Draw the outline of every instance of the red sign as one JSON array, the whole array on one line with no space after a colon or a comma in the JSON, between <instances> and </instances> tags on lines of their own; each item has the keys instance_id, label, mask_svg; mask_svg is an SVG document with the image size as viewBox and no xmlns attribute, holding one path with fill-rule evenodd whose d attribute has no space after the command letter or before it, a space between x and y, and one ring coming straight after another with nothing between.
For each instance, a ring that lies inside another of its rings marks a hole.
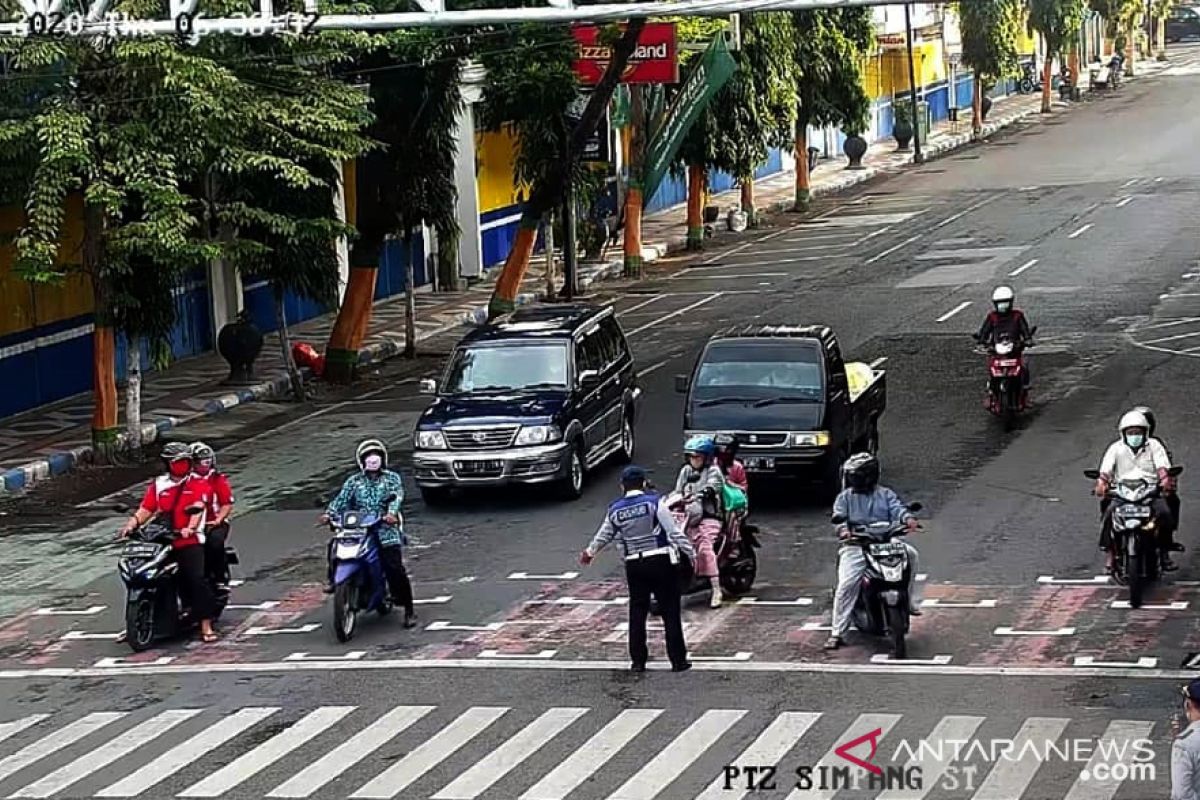
<instances>
[{"instance_id":1,"label":"red sign","mask_svg":"<svg viewBox=\"0 0 1200 800\"><path fill-rule=\"evenodd\" d=\"M668 84L677 83L679 79L676 36L674 23L664 22L648 22L639 37L637 47L620 81L629 84ZM579 45L579 57L575 64L575 70L584 85L594 85L598 83L611 59L611 48L599 42L600 27L593 25L579 25L573 27L573 34Z\"/></svg>"}]
</instances>

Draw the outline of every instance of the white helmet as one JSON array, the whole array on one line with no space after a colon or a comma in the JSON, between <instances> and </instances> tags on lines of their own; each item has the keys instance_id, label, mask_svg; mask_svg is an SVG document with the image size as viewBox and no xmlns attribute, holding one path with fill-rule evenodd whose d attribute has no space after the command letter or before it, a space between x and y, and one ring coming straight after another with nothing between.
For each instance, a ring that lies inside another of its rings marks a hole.
<instances>
[{"instance_id":1,"label":"white helmet","mask_svg":"<svg viewBox=\"0 0 1200 800\"><path fill-rule=\"evenodd\" d=\"M997 311L1001 313L1006 313L1012 310L1015 299L1015 294L1011 288L1007 286L999 286L994 291L992 295L992 302Z\"/></svg>"},{"instance_id":2,"label":"white helmet","mask_svg":"<svg viewBox=\"0 0 1200 800\"><path fill-rule=\"evenodd\" d=\"M385 445L380 441L376 439L364 440L358 447L355 456L356 462L359 468L363 470L365 457L370 453L379 453L382 457L384 467L386 467L388 458Z\"/></svg>"},{"instance_id":3,"label":"white helmet","mask_svg":"<svg viewBox=\"0 0 1200 800\"><path fill-rule=\"evenodd\" d=\"M1127 430L1131 428L1142 428L1149 431L1150 425L1145 415L1140 410L1132 410L1123 415L1118 426L1118 431L1123 434Z\"/></svg>"}]
</instances>

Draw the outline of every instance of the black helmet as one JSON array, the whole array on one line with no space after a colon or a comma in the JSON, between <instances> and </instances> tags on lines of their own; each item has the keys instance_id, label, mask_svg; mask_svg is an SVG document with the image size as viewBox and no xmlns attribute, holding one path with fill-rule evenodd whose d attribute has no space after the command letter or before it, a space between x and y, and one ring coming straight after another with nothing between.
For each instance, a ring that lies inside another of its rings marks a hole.
<instances>
[{"instance_id":1,"label":"black helmet","mask_svg":"<svg viewBox=\"0 0 1200 800\"><path fill-rule=\"evenodd\" d=\"M733 434L722 433L714 437L718 455L727 456L731 458L735 456L737 452L739 443Z\"/></svg>"},{"instance_id":2,"label":"black helmet","mask_svg":"<svg viewBox=\"0 0 1200 800\"><path fill-rule=\"evenodd\" d=\"M1155 434L1156 422L1155 416L1149 408L1144 406L1140 406L1133 409L1133 411L1137 411L1141 413L1148 423L1148 436L1152 438Z\"/></svg>"},{"instance_id":3,"label":"black helmet","mask_svg":"<svg viewBox=\"0 0 1200 800\"><path fill-rule=\"evenodd\" d=\"M169 463L181 460L193 460L192 452L188 445L181 442L169 442L164 447L161 453L161 458L164 462Z\"/></svg>"},{"instance_id":4,"label":"black helmet","mask_svg":"<svg viewBox=\"0 0 1200 800\"><path fill-rule=\"evenodd\" d=\"M853 455L846 461L843 467L844 485L856 492L865 493L873 491L879 482L880 474L880 466L878 461L872 454L864 452Z\"/></svg>"}]
</instances>

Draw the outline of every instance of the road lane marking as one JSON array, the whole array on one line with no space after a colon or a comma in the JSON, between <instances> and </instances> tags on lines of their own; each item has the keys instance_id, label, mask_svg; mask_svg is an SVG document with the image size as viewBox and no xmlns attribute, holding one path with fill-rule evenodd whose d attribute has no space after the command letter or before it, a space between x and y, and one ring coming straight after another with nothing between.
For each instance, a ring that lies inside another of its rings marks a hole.
<instances>
[{"instance_id":1,"label":"road lane marking","mask_svg":"<svg viewBox=\"0 0 1200 800\"><path fill-rule=\"evenodd\" d=\"M367 655L366 651L350 651L340 655L331 655L327 656L315 655L305 652L298 652L290 654L284 658L284 662L291 662L306 661L313 662L336 661L354 661L362 659Z\"/></svg>"},{"instance_id":2,"label":"road lane marking","mask_svg":"<svg viewBox=\"0 0 1200 800\"><path fill-rule=\"evenodd\" d=\"M496 660L517 659L533 659L546 660L551 659L556 655L557 650L551 649L541 650L536 653L524 653L520 654L502 653L493 649L486 649L477 654L476 658L485 660L490 659Z\"/></svg>"},{"instance_id":3,"label":"road lane marking","mask_svg":"<svg viewBox=\"0 0 1200 800\"><path fill-rule=\"evenodd\" d=\"M34 725L52 716L46 713L39 714L33 714L20 719L5 723L0 724L0 741L4 741Z\"/></svg>"},{"instance_id":4,"label":"road lane marking","mask_svg":"<svg viewBox=\"0 0 1200 800\"><path fill-rule=\"evenodd\" d=\"M627 605L629 597L617 597L609 599L599 599L577 598L568 596L565 597L547 600L532 600L524 601L524 605L573 605L588 606L592 605L603 606L614 606Z\"/></svg>"},{"instance_id":5,"label":"road lane marking","mask_svg":"<svg viewBox=\"0 0 1200 800\"><path fill-rule=\"evenodd\" d=\"M999 636L1064 636L1073 635L1076 630L1074 627L1062 627L1055 630L1017 630L1011 627L1003 626L994 629L993 634Z\"/></svg>"},{"instance_id":6,"label":"road lane marking","mask_svg":"<svg viewBox=\"0 0 1200 800\"><path fill-rule=\"evenodd\" d=\"M658 325L673 318L718 299L723 293L717 292L698 301L636 328L626 334L627 338Z\"/></svg>"},{"instance_id":7,"label":"road lane marking","mask_svg":"<svg viewBox=\"0 0 1200 800\"><path fill-rule=\"evenodd\" d=\"M941 778L956 755L954 748L941 747L941 751L925 752L918 749L908 761L904 768L906 772L915 767L919 768L921 776L921 789L914 791L901 789L887 790L877 795L875 800L923 800L940 782ZM963 716L949 715L941 718L932 731L923 740L937 743L969 741L986 718L978 716Z\"/></svg>"},{"instance_id":8,"label":"road lane marking","mask_svg":"<svg viewBox=\"0 0 1200 800\"><path fill-rule=\"evenodd\" d=\"M674 781L739 720L747 713L743 710L708 710L673 740L610 796L607 800L653 800Z\"/></svg>"},{"instance_id":9,"label":"road lane marking","mask_svg":"<svg viewBox=\"0 0 1200 800\"><path fill-rule=\"evenodd\" d=\"M350 796L354 800L390 800L463 747L510 710L508 707L472 707L463 713L449 725L408 753L401 759Z\"/></svg>"},{"instance_id":10,"label":"road lane marking","mask_svg":"<svg viewBox=\"0 0 1200 800\"><path fill-rule=\"evenodd\" d=\"M690 652L688 654L688 659L693 661L702 662L746 662L751 660L753 652L739 651L731 655L717 656L704 656L696 655Z\"/></svg>"},{"instance_id":11,"label":"road lane marking","mask_svg":"<svg viewBox=\"0 0 1200 800\"><path fill-rule=\"evenodd\" d=\"M694 275L690 277L695 280L715 281L720 280L740 280L750 278L769 278L788 277L792 273L779 272L739 273L719 275Z\"/></svg>"},{"instance_id":12,"label":"road lane marking","mask_svg":"<svg viewBox=\"0 0 1200 800\"><path fill-rule=\"evenodd\" d=\"M1110 582L1109 576L1105 575L1099 575L1091 578L1083 579L1062 579L1051 576L1039 576L1037 580L1037 584L1052 585L1104 585Z\"/></svg>"},{"instance_id":13,"label":"road lane marking","mask_svg":"<svg viewBox=\"0 0 1200 800\"><path fill-rule=\"evenodd\" d=\"M1185 601L1174 601L1167 604L1144 604L1137 610L1186 610L1190 604ZM1113 600L1109 608L1116 609L1131 609L1131 603L1127 600Z\"/></svg>"},{"instance_id":14,"label":"road lane marking","mask_svg":"<svg viewBox=\"0 0 1200 800\"><path fill-rule=\"evenodd\" d=\"M893 659L889 654L883 653L872 654L871 662L877 664L889 664L932 665L949 665L952 661L952 656L944 654L936 655L929 659Z\"/></svg>"},{"instance_id":15,"label":"road lane marking","mask_svg":"<svg viewBox=\"0 0 1200 800\"><path fill-rule=\"evenodd\" d=\"M996 608L998 601L995 599L985 599L974 602L950 602L944 601L939 598L925 599L921 607L947 608Z\"/></svg>"},{"instance_id":16,"label":"road lane marking","mask_svg":"<svg viewBox=\"0 0 1200 800\"><path fill-rule=\"evenodd\" d=\"M1031 259L1021 266L1009 273L1009 277L1016 277L1028 270L1038 263L1039 259L1038 258Z\"/></svg>"},{"instance_id":17,"label":"road lane marking","mask_svg":"<svg viewBox=\"0 0 1200 800\"><path fill-rule=\"evenodd\" d=\"M1152 722L1117 720L1110 723L1100 738L1095 752L1063 800L1113 800L1126 777L1125 771L1112 769L1119 764L1129 767L1133 762L1134 755L1140 751L1133 744L1136 740L1148 738L1154 726ZM1105 764L1109 769L1102 781L1094 772L1099 764ZM1121 773L1121 781L1112 777L1112 771ZM1111 742L1109 747L1102 746L1105 741Z\"/></svg>"},{"instance_id":18,"label":"road lane marking","mask_svg":"<svg viewBox=\"0 0 1200 800\"><path fill-rule=\"evenodd\" d=\"M1136 328L1137 331L1150 330L1200 322L1200 317L1187 317L1143 326Z\"/></svg>"},{"instance_id":19,"label":"road lane marking","mask_svg":"<svg viewBox=\"0 0 1200 800\"><path fill-rule=\"evenodd\" d=\"M266 795L273 798L307 798L387 743L395 737L434 710L436 706L398 706L340 745L333 749Z\"/></svg>"},{"instance_id":20,"label":"road lane marking","mask_svg":"<svg viewBox=\"0 0 1200 800\"><path fill-rule=\"evenodd\" d=\"M903 715L895 714L867 714L861 715L834 741L838 742L819 761L814 772L819 773L822 768L846 767L847 763L836 751L846 743L859 738L878 729L881 733L872 746L872 751L880 740L885 737L899 721ZM787 795L787 800L832 800L839 790L822 791L815 788L807 791L797 788ZM858 751L857 755L864 755L866 751Z\"/></svg>"},{"instance_id":21,"label":"road lane marking","mask_svg":"<svg viewBox=\"0 0 1200 800\"><path fill-rule=\"evenodd\" d=\"M152 661L133 661L135 660L116 657L110 657L102 658L95 662L94 666L98 668L108 668L134 666L143 666L147 667L160 666L164 666L175 661L175 657L167 656L163 656L157 658Z\"/></svg>"},{"instance_id":22,"label":"road lane marking","mask_svg":"<svg viewBox=\"0 0 1200 800\"><path fill-rule=\"evenodd\" d=\"M670 358L655 363L648 367L638 370L638 375L640 379L654 372L670 363L674 359Z\"/></svg>"},{"instance_id":23,"label":"road lane marking","mask_svg":"<svg viewBox=\"0 0 1200 800\"><path fill-rule=\"evenodd\" d=\"M942 323L947 321L971 305L973 301L964 301L950 311L944 314L935 321L938 323Z\"/></svg>"},{"instance_id":24,"label":"road lane marking","mask_svg":"<svg viewBox=\"0 0 1200 800\"><path fill-rule=\"evenodd\" d=\"M127 712L96 712L88 715L28 745L19 751L0 761L0 782L29 766L70 746L110 724L127 716Z\"/></svg>"},{"instance_id":25,"label":"road lane marking","mask_svg":"<svg viewBox=\"0 0 1200 800\"><path fill-rule=\"evenodd\" d=\"M866 265L872 264L898 250L918 240L922 234L917 234L883 251L863 263Z\"/></svg>"},{"instance_id":26,"label":"road lane marking","mask_svg":"<svg viewBox=\"0 0 1200 800\"><path fill-rule=\"evenodd\" d=\"M1200 331L1194 331L1186 333L1145 341L1140 343L1144 345L1149 345L1160 344L1162 343L1200 336Z\"/></svg>"},{"instance_id":27,"label":"road lane marking","mask_svg":"<svg viewBox=\"0 0 1200 800\"><path fill-rule=\"evenodd\" d=\"M1121 208L1131 202L1135 198L1132 196L1128 196L1123 199L1116 204L1116 208Z\"/></svg>"},{"instance_id":28,"label":"road lane marking","mask_svg":"<svg viewBox=\"0 0 1200 800\"><path fill-rule=\"evenodd\" d=\"M1154 657L1140 657L1134 662L1116 662L1098 661L1092 656L1075 656L1073 659L1073 665L1079 667L1106 667L1127 668L1154 669L1158 663L1158 659Z\"/></svg>"},{"instance_id":29,"label":"road lane marking","mask_svg":"<svg viewBox=\"0 0 1200 800\"><path fill-rule=\"evenodd\" d=\"M449 603L452 599L452 595L443 595L429 598L415 599L414 602L415 605L433 604L442 604Z\"/></svg>"},{"instance_id":30,"label":"road lane marking","mask_svg":"<svg viewBox=\"0 0 1200 800\"><path fill-rule=\"evenodd\" d=\"M770 765L779 764L822 714L811 712L784 712L777 716L770 724L732 763L736 765ZM748 788L725 789L726 779L722 773L694 800L742 800L748 792Z\"/></svg>"},{"instance_id":31,"label":"road lane marking","mask_svg":"<svg viewBox=\"0 0 1200 800\"><path fill-rule=\"evenodd\" d=\"M288 628L271 628L254 626L247 629L241 634L245 636L265 636L285 634L299 634L310 633L321 627L321 623L310 623L301 626Z\"/></svg>"},{"instance_id":32,"label":"road lane marking","mask_svg":"<svg viewBox=\"0 0 1200 800\"><path fill-rule=\"evenodd\" d=\"M977 792L972 796L972 800L1011 800L1022 797L1042 764L1038 756L1039 748L1045 748L1048 743L1057 741L1071 720L1064 718L1048 718L1032 717L1025 720L1014 739L1011 752L1017 754L1017 758L1005 758L997 759Z\"/></svg>"},{"instance_id":33,"label":"road lane marking","mask_svg":"<svg viewBox=\"0 0 1200 800\"><path fill-rule=\"evenodd\" d=\"M621 314L630 314L663 298L667 295L661 294L657 294L629 308L620 310L616 313Z\"/></svg>"},{"instance_id":34,"label":"road lane marking","mask_svg":"<svg viewBox=\"0 0 1200 800\"><path fill-rule=\"evenodd\" d=\"M270 610L280 605L280 601L265 601L257 604L230 604L225 607L228 610Z\"/></svg>"},{"instance_id":35,"label":"road lane marking","mask_svg":"<svg viewBox=\"0 0 1200 800\"><path fill-rule=\"evenodd\" d=\"M1081 235L1093 227L1093 223L1087 223L1069 235L1068 235L1067 239L1074 239Z\"/></svg>"},{"instance_id":36,"label":"road lane marking","mask_svg":"<svg viewBox=\"0 0 1200 800\"><path fill-rule=\"evenodd\" d=\"M120 636L122 632L105 633L93 633L81 631L69 631L61 637L60 641L95 640L115 640Z\"/></svg>"},{"instance_id":37,"label":"road lane marking","mask_svg":"<svg viewBox=\"0 0 1200 800\"><path fill-rule=\"evenodd\" d=\"M68 609L49 607L40 608L33 612L35 616L92 616L102 612L108 607L104 605L92 606L86 609Z\"/></svg>"},{"instance_id":38,"label":"road lane marking","mask_svg":"<svg viewBox=\"0 0 1200 800\"><path fill-rule=\"evenodd\" d=\"M445 620L435 620L425 627L425 631L496 631L504 627L505 622L497 622L487 623L483 625L455 624Z\"/></svg>"},{"instance_id":39,"label":"road lane marking","mask_svg":"<svg viewBox=\"0 0 1200 800\"><path fill-rule=\"evenodd\" d=\"M1133 178L1128 180L1123 184L1121 188L1126 188L1133 185L1137 183L1142 179L1139 178Z\"/></svg>"},{"instance_id":40,"label":"road lane marking","mask_svg":"<svg viewBox=\"0 0 1200 800\"><path fill-rule=\"evenodd\" d=\"M649 725L662 714L662 709L626 709L593 736L520 797L520 800L562 800L593 775Z\"/></svg>"},{"instance_id":41,"label":"road lane marking","mask_svg":"<svg viewBox=\"0 0 1200 800\"><path fill-rule=\"evenodd\" d=\"M985 198L981 201L954 215L933 226L934 231L954 222L980 208L998 199L1001 195L997 194L990 197Z\"/></svg>"},{"instance_id":42,"label":"road lane marking","mask_svg":"<svg viewBox=\"0 0 1200 800\"><path fill-rule=\"evenodd\" d=\"M181 797L216 798L233 789L269 767L340 721L354 710L356 706L323 706L313 711L289 727L177 795Z\"/></svg>"},{"instance_id":43,"label":"road lane marking","mask_svg":"<svg viewBox=\"0 0 1200 800\"><path fill-rule=\"evenodd\" d=\"M793 600L774 601L768 600L760 600L756 597L752 596L748 596L739 598L734 605L775 606L809 606L814 603L814 599L809 597L799 597Z\"/></svg>"},{"instance_id":44,"label":"road lane marking","mask_svg":"<svg viewBox=\"0 0 1200 800\"><path fill-rule=\"evenodd\" d=\"M448 785L432 796L431 800L472 800L480 795L543 747L574 722L588 712L589 708L560 708L556 707L545 712L479 761Z\"/></svg>"},{"instance_id":45,"label":"road lane marking","mask_svg":"<svg viewBox=\"0 0 1200 800\"><path fill-rule=\"evenodd\" d=\"M16 798L48 798L128 755L142 746L164 735L178 725L200 714L201 709L172 709L164 712L134 727L59 769L24 787L10 796Z\"/></svg>"},{"instance_id":46,"label":"road lane marking","mask_svg":"<svg viewBox=\"0 0 1200 800\"><path fill-rule=\"evenodd\" d=\"M523 572L512 572L507 577L508 580L572 580L578 577L580 573L575 571L569 571L558 574L538 574Z\"/></svg>"}]
</instances>

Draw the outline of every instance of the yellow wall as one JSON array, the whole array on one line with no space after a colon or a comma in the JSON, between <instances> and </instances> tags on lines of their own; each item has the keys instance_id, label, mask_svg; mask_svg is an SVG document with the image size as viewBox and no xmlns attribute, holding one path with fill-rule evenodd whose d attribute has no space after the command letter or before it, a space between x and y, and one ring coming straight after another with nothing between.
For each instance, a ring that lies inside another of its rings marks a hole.
<instances>
[{"instance_id":1,"label":"yellow wall","mask_svg":"<svg viewBox=\"0 0 1200 800\"><path fill-rule=\"evenodd\" d=\"M476 133L477 179L479 198L479 213L485 213L513 205L518 202L517 191L514 185L515 138L511 131L506 128L499 131L482 131Z\"/></svg>"},{"instance_id":2,"label":"yellow wall","mask_svg":"<svg viewBox=\"0 0 1200 800\"><path fill-rule=\"evenodd\" d=\"M909 89L909 68L906 48L884 50L879 54L866 59L863 70L862 84L870 99L884 98ZM918 85L927 85L947 79L942 41L936 40L916 45L912 51Z\"/></svg>"},{"instance_id":3,"label":"yellow wall","mask_svg":"<svg viewBox=\"0 0 1200 800\"><path fill-rule=\"evenodd\" d=\"M13 245L0 243L0 336L16 333L35 327L90 313L93 309L93 297L90 284L85 277L73 271L60 283L41 285L31 284L13 271L15 249ZM66 266L78 266L81 261L82 231L82 201L79 196L69 198L62 240L57 263ZM0 208L0 242L4 242L23 225L23 212L17 207Z\"/></svg>"}]
</instances>

